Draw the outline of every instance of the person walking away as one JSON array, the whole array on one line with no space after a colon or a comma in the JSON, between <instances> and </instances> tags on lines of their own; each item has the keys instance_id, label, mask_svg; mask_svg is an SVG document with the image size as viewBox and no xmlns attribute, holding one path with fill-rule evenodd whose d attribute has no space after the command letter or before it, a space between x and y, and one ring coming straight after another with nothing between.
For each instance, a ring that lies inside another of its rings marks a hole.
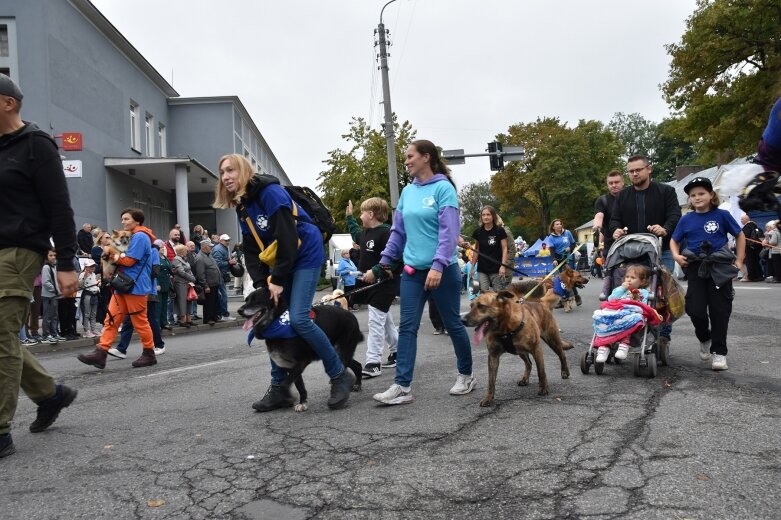
<instances>
[{"instance_id":1,"label":"person walking away","mask_svg":"<svg viewBox=\"0 0 781 520\"><path fill-rule=\"evenodd\" d=\"M395 381L386 391L372 396L376 400L387 405L407 404L413 401L411 386L417 349L417 337L424 306L429 297L434 299L455 351L457 372L456 382L450 390L451 395L465 395L475 388L476 380L473 374L471 347L468 334L460 318L460 274L457 261L457 245L460 232L460 223L457 192L448 168L443 162L436 146L429 140L416 140L406 150L405 166L413 180L402 191L388 242L381 255L383 277L392 276L391 267L393 262L403 261L405 265L400 284L400 322Z\"/></svg>"},{"instance_id":2,"label":"person walking away","mask_svg":"<svg viewBox=\"0 0 781 520\"><path fill-rule=\"evenodd\" d=\"M195 258L195 265L194 274L196 278L196 283L203 288L205 299L203 313L203 322L213 326L219 320L218 294L220 282L222 277L219 269L214 259L210 256L213 246L212 242L208 239L201 240L201 249Z\"/></svg>"},{"instance_id":3,"label":"person walking away","mask_svg":"<svg viewBox=\"0 0 781 520\"><path fill-rule=\"evenodd\" d=\"M399 277L395 277L354 296L353 304L368 304L368 323L367 352L362 374L369 378L381 375L382 368L395 367L397 354L398 332L389 309L398 293ZM380 254L385 247L390 236L390 226L386 223L390 213L388 204L383 198L374 197L364 200L360 207L360 227L353 215L353 202L348 201L346 216L348 228L354 242L360 245L358 271L364 275L357 280L357 289L375 285L382 273ZM387 343L389 354L386 363L382 364L382 353ZM401 265L394 265L395 272L400 273Z\"/></svg>"},{"instance_id":4,"label":"person walking away","mask_svg":"<svg viewBox=\"0 0 781 520\"><path fill-rule=\"evenodd\" d=\"M503 264L507 264L507 234L503 227L498 225L499 218L493 206L484 206L481 210L480 215L481 225L473 232L472 237L475 242L475 254L479 255L479 260L472 268L472 277L477 270L480 291L498 291L504 288L503 280L506 274L506 270Z\"/></svg>"},{"instance_id":5,"label":"person walking away","mask_svg":"<svg viewBox=\"0 0 781 520\"><path fill-rule=\"evenodd\" d=\"M634 155L627 159L627 171L631 184L618 194L614 205L608 232L615 240L628 233L650 233L662 238L662 264L672 275L675 263L670 248L670 237L682 215L675 189L671 186L651 180L653 166L648 158L642 155ZM668 323L663 323L660 327L659 341L665 343L669 349L672 326Z\"/></svg>"},{"instance_id":6,"label":"person walking away","mask_svg":"<svg viewBox=\"0 0 781 520\"><path fill-rule=\"evenodd\" d=\"M69 294L77 289L78 280L72 262L77 251L76 232L68 189L57 146L53 139L34 124L21 120L22 90L9 76L0 73L0 204L3 214L0 224L0 459L11 455L17 451L10 432L17 407L20 387L37 406L36 418L29 426L31 433L40 433L53 424L63 408L68 407L77 396L77 390L61 384L57 384L29 350L20 344L20 332L29 312L35 276L40 273L53 241L56 252L57 271L55 277L58 289ZM54 252L48 257L55 262Z\"/></svg>"},{"instance_id":7,"label":"person walking away","mask_svg":"<svg viewBox=\"0 0 781 520\"><path fill-rule=\"evenodd\" d=\"M704 177L695 177L683 188L689 199L692 211L682 216L672 234L670 248L675 261L686 270L688 281L685 309L693 324L696 336L700 343L700 356L703 361L711 360L711 370L727 370L727 333L734 295L732 280L742 268L745 252L745 237L740 226L728 211L718 208L720 201L718 196L714 191L710 180ZM733 254L728 245L728 233L735 238L737 254ZM687 248L681 252L678 245L685 239Z\"/></svg>"},{"instance_id":8,"label":"person walking away","mask_svg":"<svg viewBox=\"0 0 781 520\"><path fill-rule=\"evenodd\" d=\"M355 377L344 365L324 332L308 317L325 257L321 232L304 210L295 203L276 177L268 175L255 175L250 164L241 154L230 154L219 158L218 169L220 178L213 206L220 209L236 208L241 228L247 267L255 287L266 286L275 304L286 299L292 329L313 349L323 362L323 367L330 380L331 388L328 406L331 410L346 406ZM289 373L271 360L271 383L264 397L252 405L257 412L265 412L294 405L288 388L280 386ZM275 257L260 259L261 243L271 246L276 241Z\"/></svg>"},{"instance_id":9,"label":"person walking away","mask_svg":"<svg viewBox=\"0 0 781 520\"><path fill-rule=\"evenodd\" d=\"M145 218L143 211L137 208L128 208L121 211L121 220L123 229L132 233L127 253L114 253L107 247L104 253L113 255L111 259L125 275L134 281L132 288L128 293L120 293L115 290L109 303L103 329L98 344L93 352L77 356L78 361L104 370L108 353L119 332L119 326L123 322L125 315L129 315L143 345L142 355L132 363L132 367L145 367L155 365L157 361L155 356L153 334L147 316L147 295L153 291L151 274L153 261L152 255L156 253L152 247L155 237L150 229L143 225Z\"/></svg>"}]
</instances>

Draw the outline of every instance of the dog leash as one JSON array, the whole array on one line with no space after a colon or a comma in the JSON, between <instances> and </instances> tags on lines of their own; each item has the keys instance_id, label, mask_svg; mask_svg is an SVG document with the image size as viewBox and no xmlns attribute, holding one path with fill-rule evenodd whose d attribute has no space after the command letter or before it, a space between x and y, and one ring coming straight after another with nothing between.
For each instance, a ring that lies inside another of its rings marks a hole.
<instances>
[{"instance_id":1,"label":"dog leash","mask_svg":"<svg viewBox=\"0 0 781 520\"><path fill-rule=\"evenodd\" d=\"M581 245L582 244L576 244L571 253L566 257L537 284L525 295L519 300L519 303L522 303L539 287L548 279L551 277L567 263L570 258Z\"/></svg>"},{"instance_id":2,"label":"dog leash","mask_svg":"<svg viewBox=\"0 0 781 520\"><path fill-rule=\"evenodd\" d=\"M483 257L497 263L502 266L514 272L523 276L530 276L517 268L501 262L498 262L487 255L479 251L474 249L466 241L462 246L458 246L464 249L475 252L479 257ZM460 234L461 237L467 238L471 238L466 235Z\"/></svg>"},{"instance_id":3,"label":"dog leash","mask_svg":"<svg viewBox=\"0 0 781 520\"><path fill-rule=\"evenodd\" d=\"M312 305L313 308L320 305L324 305L333 301L337 300L341 298L347 298L359 293L373 289L391 279L386 278L373 284L367 285L359 289L354 290L348 293L345 293L339 296L333 296Z\"/></svg>"}]
</instances>

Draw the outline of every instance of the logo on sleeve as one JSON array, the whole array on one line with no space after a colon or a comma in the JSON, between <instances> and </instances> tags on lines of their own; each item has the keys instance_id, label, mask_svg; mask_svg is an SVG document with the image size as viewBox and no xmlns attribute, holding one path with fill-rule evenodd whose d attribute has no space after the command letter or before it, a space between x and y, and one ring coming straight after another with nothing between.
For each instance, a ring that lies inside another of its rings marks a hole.
<instances>
[{"instance_id":1,"label":"logo on sleeve","mask_svg":"<svg viewBox=\"0 0 781 520\"><path fill-rule=\"evenodd\" d=\"M708 221L704 224L704 228L705 232L709 234L713 234L717 232L719 230L719 226L718 222L711 220L709 221Z\"/></svg>"},{"instance_id":2,"label":"logo on sleeve","mask_svg":"<svg viewBox=\"0 0 781 520\"><path fill-rule=\"evenodd\" d=\"M267 216L263 214L259 214L256 218L256 225L260 230L265 231L267 230L269 225L268 218Z\"/></svg>"}]
</instances>

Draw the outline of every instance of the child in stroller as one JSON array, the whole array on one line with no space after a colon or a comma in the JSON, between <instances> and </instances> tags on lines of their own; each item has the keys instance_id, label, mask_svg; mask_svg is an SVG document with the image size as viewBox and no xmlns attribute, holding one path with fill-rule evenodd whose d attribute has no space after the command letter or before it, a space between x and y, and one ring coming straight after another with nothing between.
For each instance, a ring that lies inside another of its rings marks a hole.
<instances>
[{"instance_id":1,"label":"child in stroller","mask_svg":"<svg viewBox=\"0 0 781 520\"><path fill-rule=\"evenodd\" d=\"M609 332L614 338L619 336L622 332L636 328L638 323L643 321L642 309L635 306L627 306L621 309L601 309L594 312L594 328L597 335ZM647 288L650 284L651 270L644 265L636 264L626 268L622 285L616 287L608 297L608 301L626 300L639 301L647 305L649 300L650 293ZM630 346L629 342L634 343L638 347L641 340L636 330L621 338L614 356L618 360L626 359ZM611 350L610 345L600 345L597 350L596 363L606 363Z\"/></svg>"}]
</instances>

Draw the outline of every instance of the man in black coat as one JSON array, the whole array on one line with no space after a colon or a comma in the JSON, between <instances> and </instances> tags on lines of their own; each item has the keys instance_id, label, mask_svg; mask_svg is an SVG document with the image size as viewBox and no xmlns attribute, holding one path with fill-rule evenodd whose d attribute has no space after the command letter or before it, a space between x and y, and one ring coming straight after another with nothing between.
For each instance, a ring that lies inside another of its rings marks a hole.
<instances>
[{"instance_id":1,"label":"man in black coat","mask_svg":"<svg viewBox=\"0 0 781 520\"><path fill-rule=\"evenodd\" d=\"M651 181L652 165L648 157L641 155L634 155L627 160L627 172L631 185L619 193L614 205L609 227L609 232L615 241L625 234L638 233L650 233L662 238L662 262L671 274L674 269L674 262L669 246L671 236L682 215L675 189L669 185ZM660 328L660 341L670 343L671 325L664 324Z\"/></svg>"}]
</instances>

